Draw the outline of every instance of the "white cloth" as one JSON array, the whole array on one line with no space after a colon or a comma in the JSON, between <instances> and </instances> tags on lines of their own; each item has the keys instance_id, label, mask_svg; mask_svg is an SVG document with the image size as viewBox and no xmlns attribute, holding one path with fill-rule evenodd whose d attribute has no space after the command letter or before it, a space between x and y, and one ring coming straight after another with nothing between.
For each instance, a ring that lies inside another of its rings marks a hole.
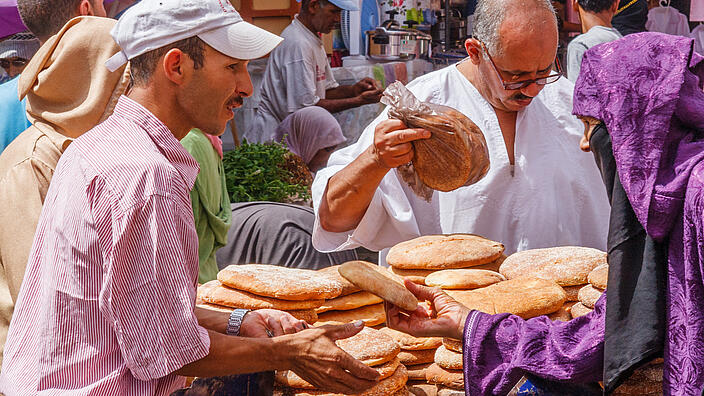
<instances>
[{"instance_id":1,"label":"white cloth","mask_svg":"<svg viewBox=\"0 0 704 396\"><path fill-rule=\"evenodd\" d=\"M275 135L275 141L279 142L284 141L290 151L300 156L306 164L309 164L318 151L325 148L338 145L346 141L339 124L335 118L326 110L317 106L312 106L301 109L286 117L280 125L276 128Z\"/></svg>"},{"instance_id":2,"label":"white cloth","mask_svg":"<svg viewBox=\"0 0 704 396\"><path fill-rule=\"evenodd\" d=\"M646 29L651 32L658 32L689 37L690 33L688 21L686 16L673 7L666 6L652 8L648 13L648 18L646 24Z\"/></svg>"},{"instance_id":3,"label":"white cloth","mask_svg":"<svg viewBox=\"0 0 704 396\"><path fill-rule=\"evenodd\" d=\"M704 24L700 24L694 28L691 33L690 37L694 39L694 50L701 55L704 56Z\"/></svg>"},{"instance_id":4,"label":"white cloth","mask_svg":"<svg viewBox=\"0 0 704 396\"><path fill-rule=\"evenodd\" d=\"M568 44L567 53L567 76L570 81L575 82L580 72L582 59L585 52L590 48L599 44L617 40L623 37L619 31L612 27L598 26L594 26L586 32L577 36Z\"/></svg>"},{"instance_id":5,"label":"white cloth","mask_svg":"<svg viewBox=\"0 0 704 396\"><path fill-rule=\"evenodd\" d=\"M272 52L268 61L261 88L261 100L254 121L253 128L248 128L242 136L250 142L265 142L273 140L275 127L288 115L302 108L315 105L320 99L324 99L326 90L339 86L333 76L321 38L315 34L301 23L296 16L292 22L281 34L285 41Z\"/></svg>"},{"instance_id":6,"label":"white cloth","mask_svg":"<svg viewBox=\"0 0 704 396\"><path fill-rule=\"evenodd\" d=\"M353 160L372 143L374 127L388 116L386 110L365 130L357 143L332 154L327 167L319 171L313 184L312 191L316 220L312 242L318 250L326 252L353 248L360 245L373 250L381 250L403 241L423 235L445 233L475 233L503 243L508 254L521 250L564 245L577 245L605 249L610 209L605 189L592 155L579 151L579 142L583 132L583 124L571 114L573 84L564 78L546 86L528 107L518 113L516 125L515 160L513 175L500 128L494 110L469 81L453 65L414 80L408 87L420 100L451 106L471 118L485 134L490 154L491 167L486 177L477 183L451 192L435 192L430 204L416 196L400 178L395 170L388 173L381 182L366 213L357 228L351 232L334 233L323 230L320 226L318 209L329 178Z\"/></svg>"}]
</instances>

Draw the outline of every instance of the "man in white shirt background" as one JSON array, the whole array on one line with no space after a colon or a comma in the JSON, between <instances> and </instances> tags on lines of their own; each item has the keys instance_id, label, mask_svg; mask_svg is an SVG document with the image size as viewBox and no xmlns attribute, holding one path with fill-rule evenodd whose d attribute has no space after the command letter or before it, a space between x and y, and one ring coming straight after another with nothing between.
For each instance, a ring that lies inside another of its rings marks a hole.
<instances>
[{"instance_id":1,"label":"man in white shirt background","mask_svg":"<svg viewBox=\"0 0 704 396\"><path fill-rule=\"evenodd\" d=\"M365 78L353 85L341 86L334 79L320 35L328 33L339 24L342 10L357 10L356 2L349 0L302 0L300 12L282 33L284 42L271 53L268 61L261 88L261 100L254 121L254 127L244 132L244 138L250 141L264 142L273 140L275 130L287 116L305 107L319 106L332 113L367 104L379 102L382 92L371 78ZM317 134L315 130L306 131L313 140Z\"/></svg>"},{"instance_id":2,"label":"man in white shirt background","mask_svg":"<svg viewBox=\"0 0 704 396\"><path fill-rule=\"evenodd\" d=\"M581 64L584 53L590 48L596 45L617 40L623 37L619 31L612 26L612 19L617 11L619 2L616 0L574 0L574 6L579 13L580 17L582 33L573 39L569 44L567 50L567 76L572 82L576 82L578 76L581 68Z\"/></svg>"},{"instance_id":3,"label":"man in white shirt background","mask_svg":"<svg viewBox=\"0 0 704 396\"><path fill-rule=\"evenodd\" d=\"M475 14L474 38L465 41L468 57L464 61L418 78L407 86L418 99L455 108L473 120L486 136L491 165L487 176L475 184L449 192L435 192L429 203L414 194L393 169L410 161L414 155L410 141L430 137L427 131L407 128L400 120L389 120L386 110L367 127L357 143L332 154L327 167L318 172L312 188L316 219L312 242L319 251L349 250L360 245L372 250L382 250L403 241L427 234L474 233L502 242L508 254L521 250L564 245L578 245L605 249L609 208L606 193L593 159L579 151L578 145L583 129L581 122L571 114L573 84L563 77L556 62L558 39L557 22L551 3L546 0L479 0Z\"/></svg>"}]
</instances>

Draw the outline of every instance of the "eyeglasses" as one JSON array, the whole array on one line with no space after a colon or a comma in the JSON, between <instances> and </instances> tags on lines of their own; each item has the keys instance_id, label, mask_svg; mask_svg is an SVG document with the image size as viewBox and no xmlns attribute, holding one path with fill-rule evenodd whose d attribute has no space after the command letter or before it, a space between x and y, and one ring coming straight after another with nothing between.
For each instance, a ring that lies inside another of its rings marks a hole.
<instances>
[{"instance_id":1,"label":"eyeglasses","mask_svg":"<svg viewBox=\"0 0 704 396\"><path fill-rule=\"evenodd\" d=\"M9 68L10 66L11 65L17 67L24 67L27 63L28 61L24 59L15 59L11 60L9 59L0 59L0 66L3 68Z\"/></svg>"},{"instance_id":2,"label":"eyeglasses","mask_svg":"<svg viewBox=\"0 0 704 396\"><path fill-rule=\"evenodd\" d=\"M534 83L538 85L544 85L556 82L563 74L559 61L556 57L554 63L557 70L555 74L551 74L547 76L539 78L508 82L504 81L502 76L490 55L484 43L482 41L482 46L494 69L502 85L505 90L516 90L524 88Z\"/></svg>"}]
</instances>

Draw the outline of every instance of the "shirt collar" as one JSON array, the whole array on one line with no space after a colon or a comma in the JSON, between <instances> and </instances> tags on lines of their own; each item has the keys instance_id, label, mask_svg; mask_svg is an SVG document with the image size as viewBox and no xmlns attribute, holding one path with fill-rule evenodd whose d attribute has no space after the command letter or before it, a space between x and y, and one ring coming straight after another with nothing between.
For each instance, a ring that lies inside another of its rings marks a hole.
<instances>
[{"instance_id":1,"label":"shirt collar","mask_svg":"<svg viewBox=\"0 0 704 396\"><path fill-rule=\"evenodd\" d=\"M320 36L319 36L306 27L303 23L299 21L298 16L298 14L296 14L292 22L293 25L304 32L305 37L306 37L311 40L313 40L323 46L323 42Z\"/></svg>"},{"instance_id":2,"label":"shirt collar","mask_svg":"<svg viewBox=\"0 0 704 396\"><path fill-rule=\"evenodd\" d=\"M193 189L194 184L199 171L199 166L197 162L180 143L166 125L148 110L137 102L123 95L119 99L113 114L118 115L134 123L149 135L160 151L175 168L183 178L188 186L189 190Z\"/></svg>"}]
</instances>

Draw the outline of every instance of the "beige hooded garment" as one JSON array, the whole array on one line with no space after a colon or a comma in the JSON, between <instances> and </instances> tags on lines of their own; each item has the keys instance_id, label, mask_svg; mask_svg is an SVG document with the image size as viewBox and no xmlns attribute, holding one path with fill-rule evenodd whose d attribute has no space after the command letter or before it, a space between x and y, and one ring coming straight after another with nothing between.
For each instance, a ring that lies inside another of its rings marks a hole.
<instances>
[{"instance_id":1,"label":"beige hooded garment","mask_svg":"<svg viewBox=\"0 0 704 396\"><path fill-rule=\"evenodd\" d=\"M26 105L27 117L33 124L13 141L0 155L0 254L0 343L4 344L15 300L20 288L44 199L59 158L71 141L107 118L112 112L119 97L126 89L130 74L124 67L112 73L104 65L105 61L120 50L109 34L116 20L94 17L78 17L69 21L60 32L50 38L33 57L21 75L18 86L20 98L27 97Z\"/></svg>"}]
</instances>

